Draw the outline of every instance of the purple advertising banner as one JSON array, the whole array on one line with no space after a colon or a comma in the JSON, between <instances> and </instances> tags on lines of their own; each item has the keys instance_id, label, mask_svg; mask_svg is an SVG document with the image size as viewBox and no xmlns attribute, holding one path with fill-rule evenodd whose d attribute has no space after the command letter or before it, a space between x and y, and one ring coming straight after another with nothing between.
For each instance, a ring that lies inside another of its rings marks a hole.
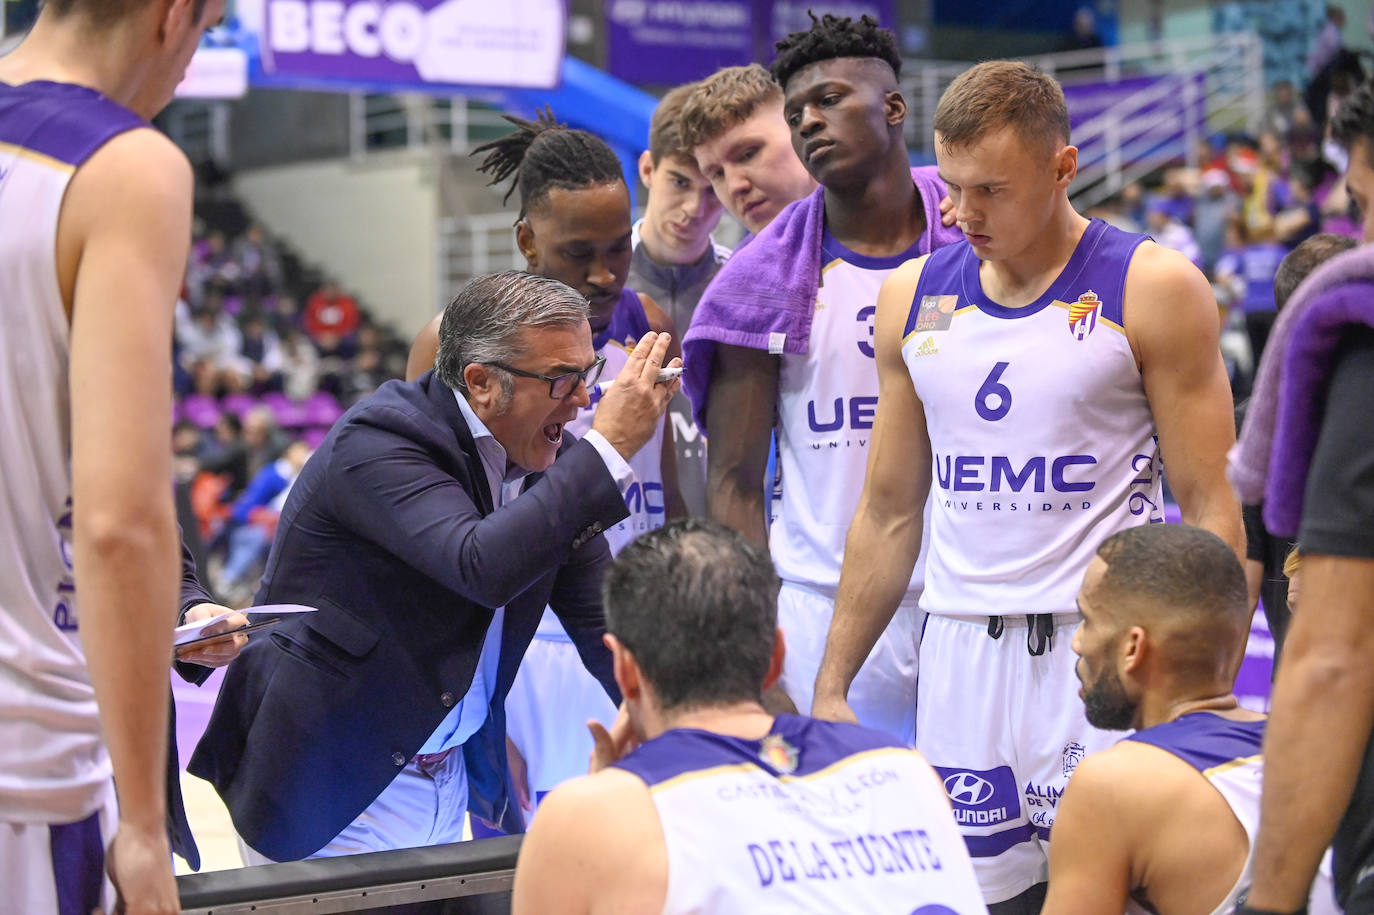
<instances>
[{"instance_id":1,"label":"purple advertising banner","mask_svg":"<svg viewBox=\"0 0 1374 915\"><path fill-rule=\"evenodd\" d=\"M747 64L754 58L754 0L605 0L608 54L607 68L613 75L633 83L674 84L698 79L721 67Z\"/></svg>"},{"instance_id":2,"label":"purple advertising banner","mask_svg":"<svg viewBox=\"0 0 1374 915\"><path fill-rule=\"evenodd\" d=\"M613 75L633 83L673 85L701 78L722 67L744 65L756 60L765 64L772 60L775 43L789 33L811 27L807 9L817 7L812 0L613 0L605 0L608 53L607 68ZM823 11L856 18L867 13L886 26L892 27L895 20L895 0L840 0L825 4Z\"/></svg>"},{"instance_id":3,"label":"purple advertising banner","mask_svg":"<svg viewBox=\"0 0 1374 915\"><path fill-rule=\"evenodd\" d=\"M261 47L262 68L267 74L328 80L444 84L548 89L557 85L565 47L566 11L562 0L289 0L266 0Z\"/></svg>"}]
</instances>

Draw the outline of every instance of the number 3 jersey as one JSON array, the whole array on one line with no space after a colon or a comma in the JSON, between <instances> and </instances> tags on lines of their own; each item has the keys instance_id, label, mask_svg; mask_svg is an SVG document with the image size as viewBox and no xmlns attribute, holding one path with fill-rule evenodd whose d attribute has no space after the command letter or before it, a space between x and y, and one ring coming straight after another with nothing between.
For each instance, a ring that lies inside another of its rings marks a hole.
<instances>
[{"instance_id":1,"label":"number 3 jersey","mask_svg":"<svg viewBox=\"0 0 1374 915\"><path fill-rule=\"evenodd\" d=\"M1085 569L1103 539L1129 526L1163 520L1160 498L1161 471L1153 419L1140 372L1124 331L1123 304L1127 268L1144 235L1129 234L1093 219L1060 275L1040 298L1021 309L999 306L983 293L979 277L980 260L966 242L935 251L923 263L900 348L926 415L933 461L928 558L922 608L931 613L991 615L1072 612Z\"/></svg>"}]
</instances>

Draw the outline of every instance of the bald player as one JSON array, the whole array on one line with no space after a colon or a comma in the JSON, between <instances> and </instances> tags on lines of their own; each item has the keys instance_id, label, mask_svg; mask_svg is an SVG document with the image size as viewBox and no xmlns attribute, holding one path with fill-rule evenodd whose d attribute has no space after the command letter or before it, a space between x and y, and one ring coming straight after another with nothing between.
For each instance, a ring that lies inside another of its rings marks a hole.
<instances>
[{"instance_id":1,"label":"bald player","mask_svg":"<svg viewBox=\"0 0 1374 915\"><path fill-rule=\"evenodd\" d=\"M1232 690L1252 619L1244 572L1231 547L1214 534L1185 525L1161 524L1126 529L1104 541L1089 565L1077 601L1083 618L1072 642L1088 722L1105 730L1138 729L1130 737L1079 762L1059 803L1058 817L1051 832L1049 886L1044 915L1102 913L1231 913L1251 885L1252 840L1258 829L1264 715L1241 708ZM1309 912L1334 912L1328 867L1314 889Z\"/></svg>"},{"instance_id":2,"label":"bald player","mask_svg":"<svg viewBox=\"0 0 1374 915\"><path fill-rule=\"evenodd\" d=\"M939 780L917 753L878 731L764 711L760 694L780 673L785 648L777 622L778 578L766 551L716 523L686 519L647 534L625 548L607 573L603 587L609 645L625 704L609 733L593 722L592 774L557 788L539 808L517 863L512 911L518 915L601 912L724 913L761 912L861 912L870 915L968 915L987 911Z\"/></svg>"}]
</instances>

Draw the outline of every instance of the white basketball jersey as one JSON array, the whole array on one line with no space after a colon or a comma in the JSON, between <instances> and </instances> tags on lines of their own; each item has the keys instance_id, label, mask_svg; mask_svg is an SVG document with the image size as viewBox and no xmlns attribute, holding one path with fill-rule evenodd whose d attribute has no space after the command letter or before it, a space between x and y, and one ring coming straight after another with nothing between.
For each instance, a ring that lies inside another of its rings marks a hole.
<instances>
[{"instance_id":1,"label":"white basketball jersey","mask_svg":"<svg viewBox=\"0 0 1374 915\"><path fill-rule=\"evenodd\" d=\"M646 445L628 461L634 473L634 480L624 494L629 516L603 532L614 555L640 535L665 524L666 511L662 471L664 418ZM593 340L597 354L606 360L600 383L591 390L591 400L564 429L579 439L591 430L596 408L602 396L601 384L618 377L638 341L650 328L641 302L635 292L625 288L614 312L611 324ZM546 608L536 633L536 637L569 640L553 612Z\"/></svg>"},{"instance_id":2,"label":"white basketball jersey","mask_svg":"<svg viewBox=\"0 0 1374 915\"><path fill-rule=\"evenodd\" d=\"M646 782L659 816L668 857L668 884L664 915L729 913L861 912L870 915L964 915L986 912L964 843L958 832L947 797L933 771L916 752L879 733L855 726L782 714L763 740L747 740L694 729L673 729L648 742L615 765Z\"/></svg>"},{"instance_id":3,"label":"white basketball jersey","mask_svg":"<svg viewBox=\"0 0 1374 915\"><path fill-rule=\"evenodd\" d=\"M880 287L895 268L915 255L911 251L892 257L869 257L847 250L826 232L822 244L822 273L806 355L783 354L779 376L777 434L782 494L770 531L769 548L780 578L833 592L838 585L846 539L865 480L869 445L878 401L878 382L873 348L874 318ZM920 591L923 564L918 561L909 590Z\"/></svg>"},{"instance_id":4,"label":"white basketball jersey","mask_svg":"<svg viewBox=\"0 0 1374 915\"><path fill-rule=\"evenodd\" d=\"M931 613L1015 614L1072 612L1082 577L1098 545L1111 534L1133 525L1163 521L1160 493L1162 473L1152 415L1135 358L1125 334L1122 316L1126 271L1136 246L1144 239L1093 220L1062 273L1036 302L1017 310L1000 306L982 294L978 259L967 242L940 249L924 260L902 343L902 353L925 411L934 467L928 537L930 548L921 607Z\"/></svg>"},{"instance_id":5,"label":"white basketball jersey","mask_svg":"<svg viewBox=\"0 0 1374 915\"><path fill-rule=\"evenodd\" d=\"M1227 895L1211 915L1230 915L1253 881L1254 843L1259 830L1263 767L1262 746L1266 721L1233 721L1209 712L1189 714L1131 735L1128 740L1152 745L1171 753L1195 768L1222 796L1245 831L1250 847L1240 875ZM1334 902L1331 874L1331 860L1329 850L1319 868L1310 896L1309 911L1314 915L1336 915L1339 911ZM1129 902L1126 915L1145 915L1149 911L1135 902Z\"/></svg>"},{"instance_id":6,"label":"white basketball jersey","mask_svg":"<svg viewBox=\"0 0 1374 915\"><path fill-rule=\"evenodd\" d=\"M95 809L112 771L101 738L97 707L81 646L73 571L68 371L69 323L59 291L55 253L58 221L64 194L75 171L111 137L146 123L89 88L41 81L15 87L0 84L0 821L57 823L81 820ZM172 626L174 609L169 607L167 621Z\"/></svg>"}]
</instances>

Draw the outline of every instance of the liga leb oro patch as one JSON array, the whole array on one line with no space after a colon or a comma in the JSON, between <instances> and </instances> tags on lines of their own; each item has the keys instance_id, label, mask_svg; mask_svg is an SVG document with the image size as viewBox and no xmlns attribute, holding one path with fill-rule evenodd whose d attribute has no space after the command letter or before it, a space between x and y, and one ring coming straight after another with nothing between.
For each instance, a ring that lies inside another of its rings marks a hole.
<instances>
[{"instance_id":1,"label":"liga leb oro patch","mask_svg":"<svg viewBox=\"0 0 1374 915\"><path fill-rule=\"evenodd\" d=\"M927 295L922 297L914 328L914 332L927 332L945 330L949 328L952 322L952 317L958 302L958 295Z\"/></svg>"}]
</instances>

